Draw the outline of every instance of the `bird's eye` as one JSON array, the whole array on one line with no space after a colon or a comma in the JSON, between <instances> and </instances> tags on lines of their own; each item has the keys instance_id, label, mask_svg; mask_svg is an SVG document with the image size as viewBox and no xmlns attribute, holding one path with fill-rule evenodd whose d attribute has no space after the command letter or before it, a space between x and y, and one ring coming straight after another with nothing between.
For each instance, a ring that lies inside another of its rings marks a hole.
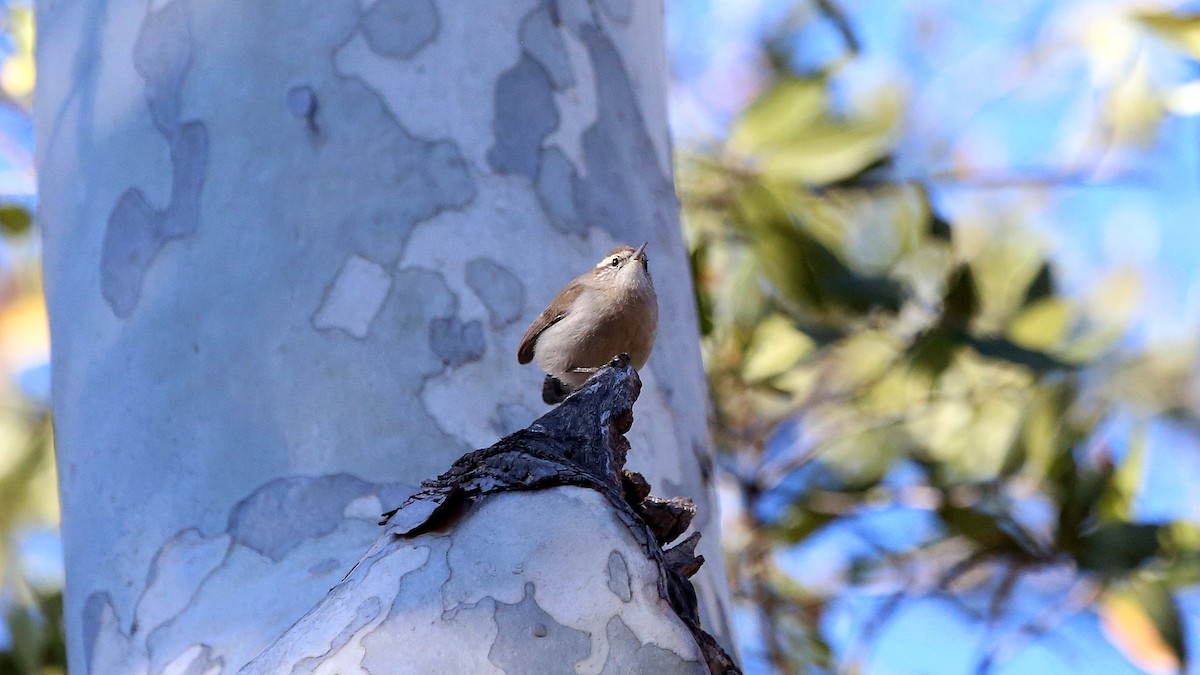
<instances>
[{"instance_id":1,"label":"bird's eye","mask_svg":"<svg viewBox=\"0 0 1200 675\"><path fill-rule=\"evenodd\" d=\"M616 267L620 266L619 265L620 261L619 257L613 257L611 260L611 266Z\"/></svg>"}]
</instances>

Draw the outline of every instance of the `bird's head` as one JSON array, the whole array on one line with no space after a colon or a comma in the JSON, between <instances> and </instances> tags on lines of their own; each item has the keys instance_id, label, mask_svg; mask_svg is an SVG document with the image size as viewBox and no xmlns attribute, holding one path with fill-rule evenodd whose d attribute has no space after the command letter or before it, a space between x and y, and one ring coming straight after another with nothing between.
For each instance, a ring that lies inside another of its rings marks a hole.
<instances>
[{"instance_id":1,"label":"bird's head","mask_svg":"<svg viewBox=\"0 0 1200 675\"><path fill-rule=\"evenodd\" d=\"M636 248L629 246L621 246L614 249L598 262L593 271L594 278L598 283L608 286L617 286L626 287L630 289L647 286L652 287L649 270L649 262L645 250L648 242Z\"/></svg>"}]
</instances>

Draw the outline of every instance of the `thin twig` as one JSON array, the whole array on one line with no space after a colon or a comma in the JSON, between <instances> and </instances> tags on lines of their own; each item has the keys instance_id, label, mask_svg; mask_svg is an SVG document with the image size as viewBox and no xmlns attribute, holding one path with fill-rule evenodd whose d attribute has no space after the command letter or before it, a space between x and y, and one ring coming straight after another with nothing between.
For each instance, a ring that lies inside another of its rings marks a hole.
<instances>
[{"instance_id":1,"label":"thin twig","mask_svg":"<svg viewBox=\"0 0 1200 675\"><path fill-rule=\"evenodd\" d=\"M1068 619L1092 606L1105 590L1105 584L1090 576L1084 576L1076 581L1066 593L1066 602L1052 603L1030 621L1023 624L1010 632L985 650L980 659L974 672L978 675L987 675L998 661L1016 653L1022 646L1052 631Z\"/></svg>"},{"instance_id":2,"label":"thin twig","mask_svg":"<svg viewBox=\"0 0 1200 675\"><path fill-rule=\"evenodd\" d=\"M858 55L861 50L861 44L846 14L830 0L814 0L814 4L818 9L834 26L842 37L848 51L853 55Z\"/></svg>"}]
</instances>

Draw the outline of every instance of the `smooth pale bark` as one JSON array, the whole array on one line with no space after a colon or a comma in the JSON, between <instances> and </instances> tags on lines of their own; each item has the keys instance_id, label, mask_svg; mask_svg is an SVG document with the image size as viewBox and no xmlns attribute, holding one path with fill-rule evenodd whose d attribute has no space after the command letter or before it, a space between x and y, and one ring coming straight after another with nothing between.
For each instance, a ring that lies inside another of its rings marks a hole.
<instances>
[{"instance_id":1,"label":"smooth pale bark","mask_svg":"<svg viewBox=\"0 0 1200 675\"><path fill-rule=\"evenodd\" d=\"M383 539L342 585L245 670L243 674L298 673L328 674L435 673L643 673L659 675L710 672L691 633L659 593L659 571L599 493L586 489L562 487L536 493L502 493L485 499L447 534L423 534L411 540Z\"/></svg>"},{"instance_id":2,"label":"smooth pale bark","mask_svg":"<svg viewBox=\"0 0 1200 675\"><path fill-rule=\"evenodd\" d=\"M469 448L483 447L540 415L540 373L514 360L521 331L559 288L616 244L648 241L661 308L659 343L647 366L629 466L646 475L663 495L686 494L698 502L706 565L697 578L705 624L719 639L727 636L695 315L671 180L665 117L661 3L624 0L511 1L351 0L50 0L38 3L38 90L35 110L46 282L53 341L53 381L68 587L65 607L72 673L235 671L321 599L380 534L374 520Z\"/></svg>"}]
</instances>

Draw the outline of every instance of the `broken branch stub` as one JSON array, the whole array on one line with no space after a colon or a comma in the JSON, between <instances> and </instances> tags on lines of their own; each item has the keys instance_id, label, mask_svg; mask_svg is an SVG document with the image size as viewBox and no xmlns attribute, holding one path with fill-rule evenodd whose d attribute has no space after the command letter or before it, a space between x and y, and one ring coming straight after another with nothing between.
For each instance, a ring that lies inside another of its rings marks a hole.
<instances>
[{"instance_id":1,"label":"broken branch stub","mask_svg":"<svg viewBox=\"0 0 1200 675\"><path fill-rule=\"evenodd\" d=\"M648 554L660 566L659 591L691 631L712 673L740 673L734 661L700 625L695 591L689 579L700 569L704 557L694 555L700 532L666 552L662 547L678 538L688 527L697 511L693 501L684 497L665 499L650 495L650 486L642 475L624 468L630 444L624 435L632 426L634 404L641 390L641 381L627 354L618 355L557 407L527 427L504 438L492 446L463 455L447 472L422 484L422 489L384 517L387 535L409 537L446 526L456 514L484 496L498 492L538 490L561 486L587 487L602 493Z\"/></svg>"},{"instance_id":2,"label":"broken branch stub","mask_svg":"<svg viewBox=\"0 0 1200 675\"><path fill-rule=\"evenodd\" d=\"M551 412L488 448L468 453L384 518L385 532L343 580L318 604L241 671L245 673L382 672L579 672L739 673L737 666L700 624L695 591L690 580L704 561L695 552L699 532L666 551L662 548L686 530L696 510L690 499L656 499L642 475L624 469L629 444L626 438L641 383L627 356L618 356Z\"/></svg>"}]
</instances>

